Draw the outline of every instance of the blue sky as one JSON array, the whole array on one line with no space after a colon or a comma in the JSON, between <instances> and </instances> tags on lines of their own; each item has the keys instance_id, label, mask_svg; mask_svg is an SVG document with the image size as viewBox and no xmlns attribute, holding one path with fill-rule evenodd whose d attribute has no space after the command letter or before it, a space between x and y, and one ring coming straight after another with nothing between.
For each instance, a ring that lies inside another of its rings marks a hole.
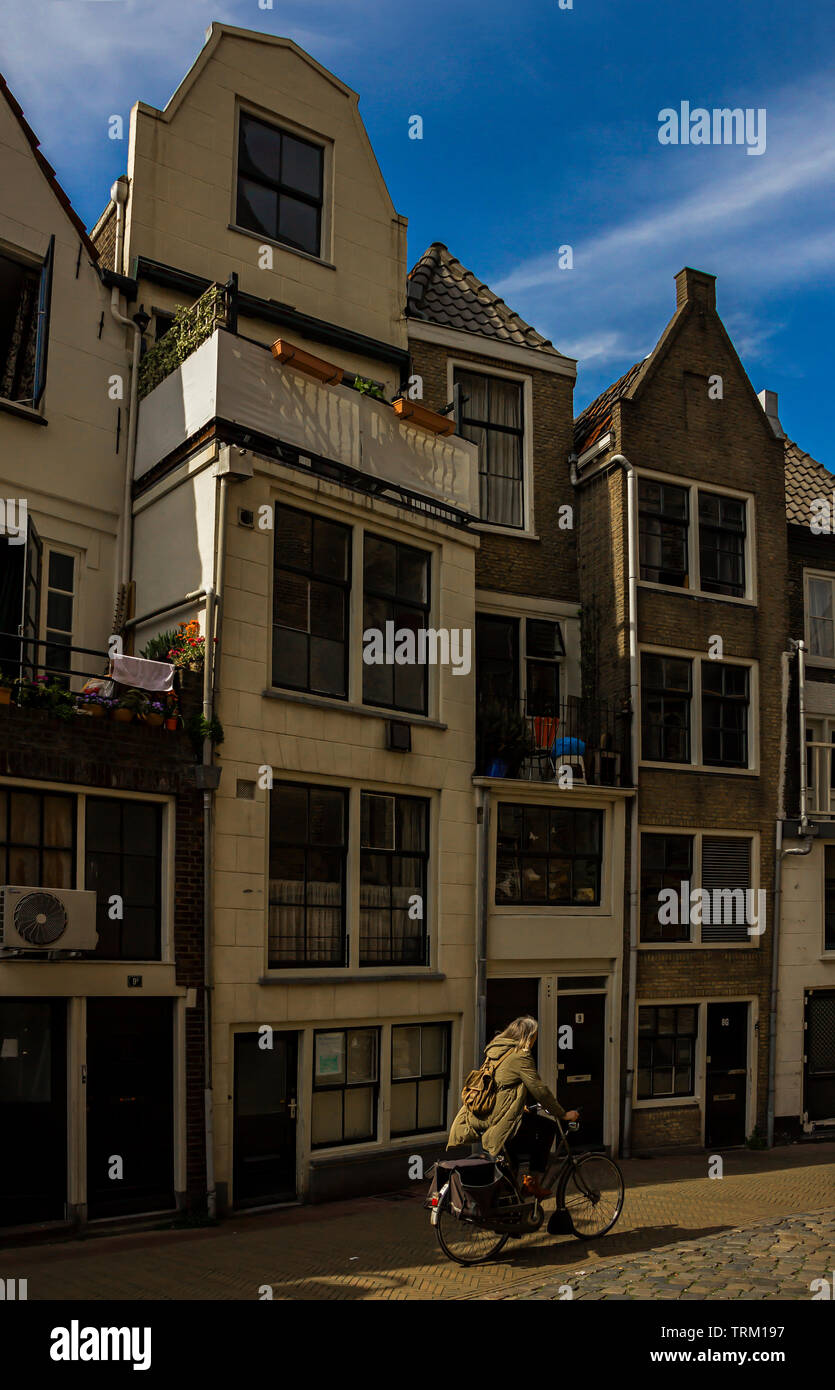
<instances>
[{"instance_id":1,"label":"blue sky","mask_svg":"<svg viewBox=\"0 0 835 1390\"><path fill-rule=\"evenodd\" d=\"M272 9L247 0L6 0L0 66L80 215L91 226L126 161L126 147L107 138L108 116L127 113L137 98L162 107L196 56L212 19L290 36L359 92L361 110L397 210L408 217L410 264L432 240L440 240L563 351L579 358L577 410L652 348L674 308L673 274L686 263L718 275L718 306L756 389L778 390L783 425L802 446L835 470L828 418L835 365L831 346L835 311L835 10L830 1L725 0L713 6L682 0L575 0L569 11L552 0L273 0ZM661 146L658 112L687 100L692 106L766 108L766 153L750 157L743 146ZM423 116L424 140L408 139L408 119ZM557 249L572 246L574 269L559 270Z\"/></svg>"}]
</instances>

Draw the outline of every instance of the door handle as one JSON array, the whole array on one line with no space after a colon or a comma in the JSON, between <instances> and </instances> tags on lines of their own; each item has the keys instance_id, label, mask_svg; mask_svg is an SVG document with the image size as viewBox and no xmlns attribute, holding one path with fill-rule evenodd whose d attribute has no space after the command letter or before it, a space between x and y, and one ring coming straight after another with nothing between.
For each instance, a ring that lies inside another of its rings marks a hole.
<instances>
[{"instance_id":1,"label":"door handle","mask_svg":"<svg viewBox=\"0 0 835 1390\"><path fill-rule=\"evenodd\" d=\"M297 1101L295 1098L292 1098L288 1103L290 1112L290 1119L296 1119Z\"/></svg>"}]
</instances>

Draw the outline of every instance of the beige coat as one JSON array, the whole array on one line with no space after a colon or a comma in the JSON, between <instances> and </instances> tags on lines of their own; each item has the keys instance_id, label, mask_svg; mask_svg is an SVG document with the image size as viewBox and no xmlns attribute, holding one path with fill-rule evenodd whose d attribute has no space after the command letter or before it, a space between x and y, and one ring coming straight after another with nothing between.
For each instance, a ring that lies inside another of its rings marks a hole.
<instances>
[{"instance_id":1,"label":"beige coat","mask_svg":"<svg viewBox=\"0 0 835 1390\"><path fill-rule=\"evenodd\" d=\"M487 1117L476 1117L463 1106L457 1114L450 1130L447 1146L454 1147L478 1142L490 1154L497 1155L519 1129L526 1104L534 1100L556 1118L562 1118L566 1113L537 1073L530 1052L517 1050L516 1043L500 1034L485 1049L485 1059L501 1058L495 1072L497 1095L493 1109Z\"/></svg>"}]
</instances>

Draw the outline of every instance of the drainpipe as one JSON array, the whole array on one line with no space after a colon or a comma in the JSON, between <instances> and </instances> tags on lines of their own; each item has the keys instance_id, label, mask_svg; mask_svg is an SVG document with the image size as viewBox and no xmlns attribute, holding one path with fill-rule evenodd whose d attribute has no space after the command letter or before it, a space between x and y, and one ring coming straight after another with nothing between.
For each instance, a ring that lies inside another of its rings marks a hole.
<instances>
[{"instance_id":1,"label":"drainpipe","mask_svg":"<svg viewBox=\"0 0 835 1390\"><path fill-rule=\"evenodd\" d=\"M783 849L783 826L785 818L784 790L785 776L788 693L789 681L788 666L792 652L782 653L782 705L778 799L778 814L775 839L775 877L773 897L773 936L770 990L767 1113L767 1145L772 1148L774 1140L776 1076L776 1055L779 981L779 947L782 893L782 863L784 858L809 855L817 828L808 821L808 794L806 760L805 658L805 642L792 640L790 644L798 659L800 811L799 832L804 844L788 849Z\"/></svg>"},{"instance_id":2,"label":"drainpipe","mask_svg":"<svg viewBox=\"0 0 835 1390\"><path fill-rule=\"evenodd\" d=\"M126 589L130 581L132 525L132 502L131 493L135 458L138 415L138 376L141 348L141 329L135 321L122 314L120 307L120 292L114 285L111 291L111 314L115 321L133 331L126 454L118 565L118 584ZM124 175L113 183L110 195L116 209L116 229L114 259L114 268L117 275L122 273L125 207L128 195L128 179Z\"/></svg>"},{"instance_id":3,"label":"drainpipe","mask_svg":"<svg viewBox=\"0 0 835 1390\"><path fill-rule=\"evenodd\" d=\"M481 823L478 827L478 854L477 859L478 871L477 894L477 969L476 973L477 1017L475 1044L475 1066L480 1065L486 1041L487 943L489 907L488 881L489 869L490 795L480 787L478 802Z\"/></svg>"}]
</instances>

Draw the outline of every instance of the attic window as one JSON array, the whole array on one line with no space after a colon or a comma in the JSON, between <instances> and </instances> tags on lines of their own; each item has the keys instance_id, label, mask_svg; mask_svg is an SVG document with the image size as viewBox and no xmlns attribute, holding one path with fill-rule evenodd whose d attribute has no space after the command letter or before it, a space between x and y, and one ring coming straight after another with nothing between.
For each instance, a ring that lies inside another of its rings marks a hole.
<instances>
[{"instance_id":1,"label":"attic window","mask_svg":"<svg viewBox=\"0 0 835 1390\"><path fill-rule=\"evenodd\" d=\"M0 398L37 407L43 392L45 381L53 248L54 238L43 265L35 266L0 253Z\"/></svg>"},{"instance_id":2,"label":"attic window","mask_svg":"<svg viewBox=\"0 0 835 1390\"><path fill-rule=\"evenodd\" d=\"M240 118L237 185L236 223L239 227L314 256L320 256L323 194L323 147L241 112Z\"/></svg>"}]
</instances>

